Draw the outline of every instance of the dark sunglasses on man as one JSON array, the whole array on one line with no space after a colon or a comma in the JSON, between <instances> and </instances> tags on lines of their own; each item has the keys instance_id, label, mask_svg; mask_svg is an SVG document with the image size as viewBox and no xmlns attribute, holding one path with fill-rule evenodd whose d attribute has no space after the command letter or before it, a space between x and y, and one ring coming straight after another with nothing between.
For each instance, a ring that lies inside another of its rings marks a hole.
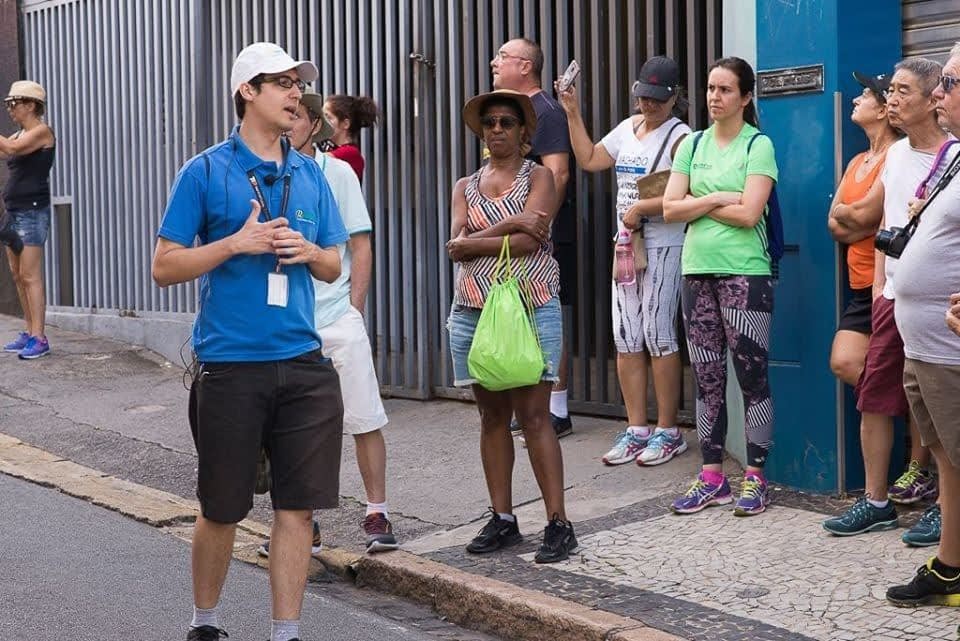
<instances>
[{"instance_id":1,"label":"dark sunglasses on man","mask_svg":"<svg viewBox=\"0 0 960 641\"><path fill-rule=\"evenodd\" d=\"M954 87L960 84L960 79L952 76L946 75L942 75L939 79L939 83L941 87L945 93L951 93Z\"/></svg>"},{"instance_id":2,"label":"dark sunglasses on man","mask_svg":"<svg viewBox=\"0 0 960 641\"><path fill-rule=\"evenodd\" d=\"M480 121L482 126L489 129L493 128L499 124L503 130L511 130L521 124L521 121L517 118L513 116L485 116Z\"/></svg>"}]
</instances>

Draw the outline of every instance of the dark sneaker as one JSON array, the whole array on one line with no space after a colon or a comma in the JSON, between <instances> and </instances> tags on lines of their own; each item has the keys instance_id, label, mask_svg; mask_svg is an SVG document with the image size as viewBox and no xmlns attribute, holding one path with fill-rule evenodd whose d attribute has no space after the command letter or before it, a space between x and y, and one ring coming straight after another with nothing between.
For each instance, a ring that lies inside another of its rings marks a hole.
<instances>
[{"instance_id":1,"label":"dark sneaker","mask_svg":"<svg viewBox=\"0 0 960 641\"><path fill-rule=\"evenodd\" d=\"M10 353L19 353L27 344L30 338L29 332L20 332L15 340L4 345L4 351Z\"/></svg>"},{"instance_id":2,"label":"dark sneaker","mask_svg":"<svg viewBox=\"0 0 960 641\"><path fill-rule=\"evenodd\" d=\"M315 519L313 522L313 536L311 548L311 555L317 555L322 551L323 547L322 539L318 523ZM270 541L268 540L257 549L257 552L260 556L268 558L269 556L269 551Z\"/></svg>"},{"instance_id":3,"label":"dark sneaker","mask_svg":"<svg viewBox=\"0 0 960 641\"><path fill-rule=\"evenodd\" d=\"M510 425L510 432L513 437L517 437L522 436L523 432L522 428L515 417L512 417Z\"/></svg>"},{"instance_id":4,"label":"dark sneaker","mask_svg":"<svg viewBox=\"0 0 960 641\"><path fill-rule=\"evenodd\" d=\"M187 641L218 641L222 638L228 638L229 636L226 631L212 626L205 625L190 629L186 637Z\"/></svg>"},{"instance_id":5,"label":"dark sneaker","mask_svg":"<svg viewBox=\"0 0 960 641\"><path fill-rule=\"evenodd\" d=\"M503 519L490 507L492 515L489 521L466 547L467 552L478 554L489 553L504 547L508 547L522 542L523 538L519 531L517 520L511 522Z\"/></svg>"},{"instance_id":6,"label":"dark sneaker","mask_svg":"<svg viewBox=\"0 0 960 641\"><path fill-rule=\"evenodd\" d=\"M367 553L373 553L398 549L399 546L392 530L392 525L384 514L378 512L367 515L364 520L362 527L367 536Z\"/></svg>"},{"instance_id":7,"label":"dark sneaker","mask_svg":"<svg viewBox=\"0 0 960 641\"><path fill-rule=\"evenodd\" d=\"M951 578L945 577L933 568L934 556L919 568L913 579L909 584L891 587L887 590L886 597L891 604L901 607L914 607L926 605L960 606L960 573L956 576Z\"/></svg>"},{"instance_id":8,"label":"dark sneaker","mask_svg":"<svg viewBox=\"0 0 960 641\"><path fill-rule=\"evenodd\" d=\"M558 439L568 435L572 433L572 422L569 416L562 418L550 413L551 424L556 434ZM523 447L526 447L526 442L521 429L519 439ZM511 431L513 428L513 424L511 424Z\"/></svg>"},{"instance_id":9,"label":"dark sneaker","mask_svg":"<svg viewBox=\"0 0 960 641\"><path fill-rule=\"evenodd\" d=\"M576 552L578 545L571 522L559 519L559 515L554 514L545 529L542 543L534 558L535 562L541 564L558 562L568 559L569 554Z\"/></svg>"},{"instance_id":10,"label":"dark sneaker","mask_svg":"<svg viewBox=\"0 0 960 641\"><path fill-rule=\"evenodd\" d=\"M22 350L19 351L18 356L20 360L30 360L39 358L50 353L50 349L48 341L46 337L31 336Z\"/></svg>"},{"instance_id":11,"label":"dark sneaker","mask_svg":"<svg viewBox=\"0 0 960 641\"><path fill-rule=\"evenodd\" d=\"M910 546L917 547L923 547L936 545L939 543L941 534L941 512L939 504L934 504L927 509L922 515L917 523L903 534L901 538L904 543Z\"/></svg>"},{"instance_id":12,"label":"dark sneaker","mask_svg":"<svg viewBox=\"0 0 960 641\"><path fill-rule=\"evenodd\" d=\"M911 461L906 471L888 488L888 496L890 500L900 504L912 504L926 499L935 500L938 494L938 486L937 479L926 469L922 468L917 461Z\"/></svg>"},{"instance_id":13,"label":"dark sneaker","mask_svg":"<svg viewBox=\"0 0 960 641\"><path fill-rule=\"evenodd\" d=\"M734 504L734 516L748 516L763 513L769 503L768 487L766 482L753 474L746 474L741 489L741 495Z\"/></svg>"},{"instance_id":14,"label":"dark sneaker","mask_svg":"<svg viewBox=\"0 0 960 641\"><path fill-rule=\"evenodd\" d=\"M674 500L671 506L672 511L677 514L689 514L698 512L710 506L728 504L732 501L732 493L728 482L725 476L721 484L715 485L706 481L701 473L684 495Z\"/></svg>"},{"instance_id":15,"label":"dark sneaker","mask_svg":"<svg viewBox=\"0 0 960 641\"><path fill-rule=\"evenodd\" d=\"M861 497L846 511L841 515L827 519L822 524L823 528L832 534L839 536L850 536L873 531L889 530L898 527L899 523L896 509L891 501L886 507L878 508L869 503L866 497Z\"/></svg>"}]
</instances>

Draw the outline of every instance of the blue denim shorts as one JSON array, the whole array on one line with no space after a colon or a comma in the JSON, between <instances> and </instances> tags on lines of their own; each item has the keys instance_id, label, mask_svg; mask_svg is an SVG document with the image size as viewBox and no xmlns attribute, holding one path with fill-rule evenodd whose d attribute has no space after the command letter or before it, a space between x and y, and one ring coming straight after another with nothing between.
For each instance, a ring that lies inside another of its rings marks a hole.
<instances>
[{"instance_id":1,"label":"blue denim shorts","mask_svg":"<svg viewBox=\"0 0 960 641\"><path fill-rule=\"evenodd\" d=\"M49 233L51 217L51 210L50 206L31 209L9 210L10 226L21 238L24 244L30 246L44 246Z\"/></svg>"},{"instance_id":2,"label":"blue denim shorts","mask_svg":"<svg viewBox=\"0 0 960 641\"><path fill-rule=\"evenodd\" d=\"M456 305L452 307L447 323L451 354L454 370L454 385L460 387L468 386L477 383L468 372L467 360L477 325L482 309ZM554 297L544 305L533 310L542 351L546 362L541 381L556 382L558 378L562 340L562 316L558 297Z\"/></svg>"}]
</instances>

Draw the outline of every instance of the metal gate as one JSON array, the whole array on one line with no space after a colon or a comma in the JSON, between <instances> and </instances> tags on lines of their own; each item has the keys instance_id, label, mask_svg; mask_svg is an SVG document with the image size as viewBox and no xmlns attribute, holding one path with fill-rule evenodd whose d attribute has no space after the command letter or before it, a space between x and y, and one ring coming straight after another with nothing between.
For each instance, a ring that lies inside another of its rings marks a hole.
<instances>
[{"instance_id":1,"label":"metal gate","mask_svg":"<svg viewBox=\"0 0 960 641\"><path fill-rule=\"evenodd\" d=\"M461 394L451 388L452 375L443 327L452 295L451 268L444 249L449 227L449 200L454 180L475 170L480 157L477 139L463 127L458 111L467 97L490 88L489 62L501 43L520 34L542 43L545 56L544 87L575 57L585 69L579 83L584 116L596 140L629 113L629 87L645 58L668 53L681 63L691 100L691 125L702 126L706 120L703 102L706 67L720 52L720 0L474 0L439 2L420 0L22 0L26 73L49 88L51 121L60 145L52 183L57 202L71 205L70 259L51 245L46 267L50 303L72 302L79 310L118 309L129 312L195 312L197 291L192 283L160 291L150 280L150 263L156 230L175 171L188 158L224 136L235 122L227 84L231 60L244 45L257 40L277 41L294 56L316 60L321 73L315 87L322 93L369 94L382 107L381 125L362 134L363 154L368 160L364 186L374 224L375 259L368 322L381 381L386 393L417 398ZM577 226L580 273L573 331L573 409L623 415L613 369L608 270L615 186L612 174L578 175ZM53 275L72 272L68 293ZM61 270L58 260L73 260L72 270Z\"/></svg>"},{"instance_id":2,"label":"metal gate","mask_svg":"<svg viewBox=\"0 0 960 641\"><path fill-rule=\"evenodd\" d=\"M933 59L944 63L950 50L956 42L960 41L960 4L955 0L903 0L902 10L903 20L903 57L921 56Z\"/></svg>"}]
</instances>

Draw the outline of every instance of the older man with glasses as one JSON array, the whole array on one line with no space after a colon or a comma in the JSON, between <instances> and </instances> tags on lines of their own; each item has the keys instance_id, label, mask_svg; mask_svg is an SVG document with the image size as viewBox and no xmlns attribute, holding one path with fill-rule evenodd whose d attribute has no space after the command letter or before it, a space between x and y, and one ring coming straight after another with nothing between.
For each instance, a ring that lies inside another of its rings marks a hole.
<instances>
[{"instance_id":1,"label":"older man with glasses","mask_svg":"<svg viewBox=\"0 0 960 641\"><path fill-rule=\"evenodd\" d=\"M960 341L944 320L944 308L955 303L950 294L960 282L960 185L960 156L954 156L943 176L930 186L919 211L906 226L913 231L900 257L894 286L897 324L903 339L905 355L904 384L912 415L924 445L929 446L936 461L940 476L941 536L937 554L920 567L910 584L891 587L887 592L887 601L899 606L939 605L960 606L960 426L957 421L960 411ZM954 46L933 93L939 125L955 136L960 134L960 44Z\"/></svg>"}]
</instances>

